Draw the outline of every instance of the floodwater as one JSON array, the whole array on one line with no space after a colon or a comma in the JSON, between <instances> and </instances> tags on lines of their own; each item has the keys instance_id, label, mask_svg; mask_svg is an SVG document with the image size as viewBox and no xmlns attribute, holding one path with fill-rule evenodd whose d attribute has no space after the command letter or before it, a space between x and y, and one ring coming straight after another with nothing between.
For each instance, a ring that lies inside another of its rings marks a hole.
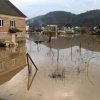
<instances>
[{"instance_id":1,"label":"floodwater","mask_svg":"<svg viewBox=\"0 0 100 100\"><path fill-rule=\"evenodd\" d=\"M21 67L17 67L16 70L12 70L12 66L9 66L9 69L0 69L0 100L100 100L100 77L99 79L100 73L100 44L94 36L83 36L79 37L63 37L53 38L49 44L47 41L40 43L36 43L32 41L33 36L32 38L31 36L31 40L26 40L27 51L28 53L31 57L38 69L37 71L29 58L29 67L30 71L28 71L28 66ZM10 52L4 51L6 55L6 52L9 53L9 59L14 59L19 56L23 55L19 61L20 57L18 58L19 62L17 66L25 64L25 55L26 51L25 50L26 47L21 46L17 48L17 53L13 53L11 50L7 50ZM11 60L13 64L18 63L14 61L16 60ZM2 51L4 50L0 50L0 54L2 55L1 51L4 52ZM18 49L20 48L24 48L24 49L20 50ZM13 73L13 75L12 76L9 74ZM0 60L3 59L3 55L2 57ZM11 69L10 73L8 70L10 70ZM11 77L8 76L10 75Z\"/></svg>"}]
</instances>

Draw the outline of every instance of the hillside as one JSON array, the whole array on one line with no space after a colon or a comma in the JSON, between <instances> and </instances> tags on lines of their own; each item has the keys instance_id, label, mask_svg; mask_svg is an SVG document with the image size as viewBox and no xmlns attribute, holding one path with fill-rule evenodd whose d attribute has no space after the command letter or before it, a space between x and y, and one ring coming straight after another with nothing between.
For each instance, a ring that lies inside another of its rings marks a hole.
<instances>
[{"instance_id":1,"label":"hillside","mask_svg":"<svg viewBox=\"0 0 100 100\"><path fill-rule=\"evenodd\" d=\"M84 13L78 14L77 15L69 12L62 11L58 11L50 12L44 15L29 19L28 21L27 19L27 23L29 23L29 25L33 27L33 25L36 29L38 26L38 28L42 26L45 26L49 24L55 24L59 26L64 26L66 24L72 24L74 26L81 26L86 23L87 23L91 26L94 26L100 24L100 19L99 21L100 17L100 10L90 10L92 11L88 11Z\"/></svg>"}]
</instances>

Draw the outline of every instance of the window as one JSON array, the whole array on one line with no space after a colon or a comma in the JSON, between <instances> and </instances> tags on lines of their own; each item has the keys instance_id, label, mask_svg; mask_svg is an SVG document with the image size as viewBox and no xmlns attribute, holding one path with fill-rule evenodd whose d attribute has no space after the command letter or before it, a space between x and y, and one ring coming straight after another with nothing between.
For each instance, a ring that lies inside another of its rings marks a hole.
<instances>
[{"instance_id":1,"label":"window","mask_svg":"<svg viewBox=\"0 0 100 100\"><path fill-rule=\"evenodd\" d=\"M10 20L10 27L15 27L16 25L15 20Z\"/></svg>"},{"instance_id":2,"label":"window","mask_svg":"<svg viewBox=\"0 0 100 100\"><path fill-rule=\"evenodd\" d=\"M0 19L0 27L3 27L3 21L4 20Z\"/></svg>"}]
</instances>

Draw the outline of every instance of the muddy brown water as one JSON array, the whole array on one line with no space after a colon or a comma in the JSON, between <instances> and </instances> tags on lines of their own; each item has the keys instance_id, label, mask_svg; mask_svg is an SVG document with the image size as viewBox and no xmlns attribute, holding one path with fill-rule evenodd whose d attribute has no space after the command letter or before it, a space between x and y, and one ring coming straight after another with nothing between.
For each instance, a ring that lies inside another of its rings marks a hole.
<instances>
[{"instance_id":1,"label":"muddy brown water","mask_svg":"<svg viewBox=\"0 0 100 100\"><path fill-rule=\"evenodd\" d=\"M0 49L0 58L1 56L0 63L0 93L0 100L52 100L100 100L100 44L96 39L95 37L91 37L85 36L87 37L79 37L71 38L59 37L56 39L52 39L51 43L44 42L40 44L36 44L35 42L28 40L26 42L26 46L21 46L16 49L11 49L7 50ZM25 56L27 52L28 52L32 58L38 68L37 72L31 62L30 63L31 72L28 75L28 68L29 67L25 66L26 62ZM4 67L4 62L8 63ZM27 51L25 50L25 49L27 45ZM7 65L11 64L11 66Z\"/></svg>"}]
</instances>

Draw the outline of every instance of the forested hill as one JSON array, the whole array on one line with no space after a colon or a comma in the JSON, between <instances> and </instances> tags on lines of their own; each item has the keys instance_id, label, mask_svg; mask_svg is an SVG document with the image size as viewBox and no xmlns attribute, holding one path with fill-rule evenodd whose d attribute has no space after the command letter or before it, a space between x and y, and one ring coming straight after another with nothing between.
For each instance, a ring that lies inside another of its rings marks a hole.
<instances>
[{"instance_id":1,"label":"forested hill","mask_svg":"<svg viewBox=\"0 0 100 100\"><path fill-rule=\"evenodd\" d=\"M90 26L94 26L100 24L100 10L90 10L92 11L88 11L84 13L78 14L77 15L69 12L61 11L56 11L50 12L44 15L38 16L34 18L32 18L26 21L32 26L37 27L45 26L49 24L55 24L53 25L63 26L67 24L72 24L74 26L81 26L86 23L90 25Z\"/></svg>"}]
</instances>

